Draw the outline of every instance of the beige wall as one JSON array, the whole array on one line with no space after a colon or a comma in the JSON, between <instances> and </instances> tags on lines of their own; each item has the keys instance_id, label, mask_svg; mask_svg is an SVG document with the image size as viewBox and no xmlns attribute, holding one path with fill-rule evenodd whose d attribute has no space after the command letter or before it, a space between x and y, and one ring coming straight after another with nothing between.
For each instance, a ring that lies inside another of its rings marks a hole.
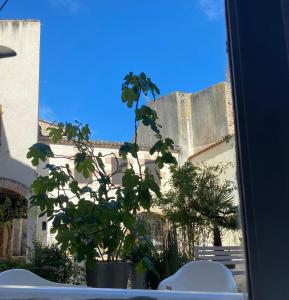
<instances>
[{"instance_id":1,"label":"beige wall","mask_svg":"<svg viewBox=\"0 0 289 300\"><path fill-rule=\"evenodd\" d=\"M24 185L28 191L36 175L35 168L32 168L31 163L26 157L28 149L31 145L37 142L38 132L38 106L39 84L39 58L40 36L40 23L37 21L5 21L0 21L0 44L13 49L17 53L16 57L0 59L0 105L2 105L1 137L0 150L0 176L5 185L14 184ZM27 243L29 248L35 233L35 229L37 222L37 213L35 208L28 211L27 234ZM30 191L23 196L30 197Z\"/></svg>"},{"instance_id":2,"label":"beige wall","mask_svg":"<svg viewBox=\"0 0 289 300\"><path fill-rule=\"evenodd\" d=\"M37 167L37 174L43 176L47 175L47 171L48 170L44 169L46 163L48 163L60 166L63 166L68 163L73 173L74 167L73 160L69 160L64 158L49 158L49 162L43 163ZM37 229L37 237L45 243L49 243L54 241L53 235L50 234L50 230L52 225L52 221L47 223L47 231L43 231L41 226L42 222L46 222L47 218L45 217L39 218ZM73 157L76 152L75 147L71 144L49 144L54 154L60 154L63 156ZM170 174L169 167L165 166L160 172L161 180L161 191L168 189L169 185L168 180L169 182ZM118 147L111 148L107 147L95 147L94 150L95 154L102 153L103 155L107 155L113 152L118 158ZM155 156L151 156L148 151L140 151L139 154L140 163L143 165L146 159L155 159ZM112 171L111 160L111 156L108 156L102 159L104 161L107 174L110 174ZM131 164L137 173L138 167L137 163L135 159L129 156L128 159L129 164ZM91 186L96 189L98 185L94 182ZM178 159L178 155L179 154L175 153L176 158ZM69 192L67 192L68 196L72 196ZM155 207L153 210L159 212Z\"/></svg>"},{"instance_id":3,"label":"beige wall","mask_svg":"<svg viewBox=\"0 0 289 300\"><path fill-rule=\"evenodd\" d=\"M17 181L29 187L35 176L35 171L31 166L30 161L26 158L27 150L33 143L37 142L38 128L38 105L39 83L39 56L40 34L40 23L37 21L0 21L0 44L13 49L17 53L16 57L0 59L0 76L1 80L0 89L0 103L2 107L1 141L0 150L0 177L6 177Z\"/></svg>"},{"instance_id":4,"label":"beige wall","mask_svg":"<svg viewBox=\"0 0 289 300\"><path fill-rule=\"evenodd\" d=\"M208 165L217 165L222 164L224 165L229 164L229 165L225 173L222 175L221 180L232 180L236 188L234 195L235 197L235 203L239 205L239 197L237 187L236 168L235 137L233 136L228 142L224 141L219 144L208 149L190 158L191 162L196 165L204 163ZM228 246L239 245L241 237L241 232L226 232L223 239L223 244Z\"/></svg>"},{"instance_id":5,"label":"beige wall","mask_svg":"<svg viewBox=\"0 0 289 300\"><path fill-rule=\"evenodd\" d=\"M235 143L235 139L233 135L228 142L224 141L198 154L191 156L190 161L194 164L200 164L204 163L208 165L217 165L221 164L225 165L227 164L231 165L227 169L225 173L223 174L222 179L233 180L236 184L236 162Z\"/></svg>"},{"instance_id":6,"label":"beige wall","mask_svg":"<svg viewBox=\"0 0 289 300\"><path fill-rule=\"evenodd\" d=\"M161 131L163 136L172 138L177 146L181 148L180 156L180 164L186 162L189 156L197 152L205 146L209 144L214 143L226 136L234 133L232 104L232 100L230 87L230 83L226 81L216 84L201 91L194 93L175 92L161 97L149 103L149 106L153 108L157 113L159 118L158 122L162 125ZM141 124L139 128L139 142L143 144L151 144L155 142L155 137L149 129Z\"/></svg>"}]
</instances>

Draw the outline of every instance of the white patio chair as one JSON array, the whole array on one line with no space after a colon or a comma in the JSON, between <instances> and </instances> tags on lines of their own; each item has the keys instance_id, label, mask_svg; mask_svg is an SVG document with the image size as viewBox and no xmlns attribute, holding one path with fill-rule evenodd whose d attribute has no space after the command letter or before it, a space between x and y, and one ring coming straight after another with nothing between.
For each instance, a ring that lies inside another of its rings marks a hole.
<instances>
[{"instance_id":1,"label":"white patio chair","mask_svg":"<svg viewBox=\"0 0 289 300\"><path fill-rule=\"evenodd\" d=\"M27 270L23 269L11 269L0 273L0 286L3 285L25 286L41 286L62 287L66 287L73 286L68 284L63 284L52 282L42 278L35 274Z\"/></svg>"},{"instance_id":2,"label":"white patio chair","mask_svg":"<svg viewBox=\"0 0 289 300\"><path fill-rule=\"evenodd\" d=\"M206 292L216 292L233 293L237 292L237 286L233 276L230 270L222 264L217 262L209 261L203 261L193 261L186 264L181 268L173 275L167 278L160 283L158 289L161 290L187 291Z\"/></svg>"}]
</instances>

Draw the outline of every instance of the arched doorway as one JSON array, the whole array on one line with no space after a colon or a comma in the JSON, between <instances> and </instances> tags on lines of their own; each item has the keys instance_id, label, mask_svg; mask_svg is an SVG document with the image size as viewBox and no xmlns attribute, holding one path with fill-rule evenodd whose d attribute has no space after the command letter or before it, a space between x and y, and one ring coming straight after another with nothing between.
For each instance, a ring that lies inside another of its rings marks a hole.
<instances>
[{"instance_id":1,"label":"arched doorway","mask_svg":"<svg viewBox=\"0 0 289 300\"><path fill-rule=\"evenodd\" d=\"M27 219L28 203L27 198L23 195L27 195L27 189L22 185L18 183L11 180L7 179L0 178L0 257L11 257L24 256L26 255L27 241Z\"/></svg>"}]
</instances>

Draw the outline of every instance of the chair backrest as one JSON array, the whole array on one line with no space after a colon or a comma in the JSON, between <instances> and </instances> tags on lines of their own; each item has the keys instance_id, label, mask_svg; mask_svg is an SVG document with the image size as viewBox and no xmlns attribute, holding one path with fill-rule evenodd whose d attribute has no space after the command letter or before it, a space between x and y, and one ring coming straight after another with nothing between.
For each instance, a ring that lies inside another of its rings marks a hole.
<instances>
[{"instance_id":1,"label":"chair backrest","mask_svg":"<svg viewBox=\"0 0 289 300\"><path fill-rule=\"evenodd\" d=\"M241 275L245 274L245 270L244 249L240 246L196 246L194 250L196 260L207 260L216 261L221 263L230 268L231 272L235 275Z\"/></svg>"},{"instance_id":2,"label":"chair backrest","mask_svg":"<svg viewBox=\"0 0 289 300\"><path fill-rule=\"evenodd\" d=\"M35 274L27 270L21 269L11 269L0 273L0 285L6 285L27 286L55 286L53 287L69 286L69 285L52 282L42 278Z\"/></svg>"},{"instance_id":3,"label":"chair backrest","mask_svg":"<svg viewBox=\"0 0 289 300\"><path fill-rule=\"evenodd\" d=\"M237 292L237 286L232 274L229 269L222 264L217 262L209 261L193 261L186 264L181 268L173 275L167 278L160 283L158 289L161 290L189 291L204 292L222 292L233 293Z\"/></svg>"}]
</instances>

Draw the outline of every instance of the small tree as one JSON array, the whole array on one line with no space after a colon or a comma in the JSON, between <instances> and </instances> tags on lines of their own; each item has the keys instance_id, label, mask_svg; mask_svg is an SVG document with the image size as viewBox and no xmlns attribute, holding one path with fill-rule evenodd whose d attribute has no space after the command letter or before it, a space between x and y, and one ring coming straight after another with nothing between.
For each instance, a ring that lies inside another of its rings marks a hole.
<instances>
[{"instance_id":1,"label":"small tree","mask_svg":"<svg viewBox=\"0 0 289 300\"><path fill-rule=\"evenodd\" d=\"M224 172L225 168L221 166L204 166L198 167L187 161L182 167L173 166L171 169L172 173L171 182L171 189L156 202L161 206L167 218L178 227L179 227L185 241L185 248L189 257L194 258L194 248L195 244L200 244L201 240L208 240L209 236L213 236L213 244L219 247L222 243L222 236L225 230L236 230L238 227L238 208L234 203L234 188L232 182L227 180L223 181L220 180L220 175Z\"/></svg>"},{"instance_id":2,"label":"small tree","mask_svg":"<svg viewBox=\"0 0 289 300\"><path fill-rule=\"evenodd\" d=\"M203 224L212 230L213 237L213 242L214 246L222 246L222 237L225 231L230 230L237 230L239 226L239 208L234 202L234 192L235 188L231 180L221 180L220 176L225 172L226 166L219 165L217 166L203 166L199 168L198 185L197 195L200 205L199 210L203 220Z\"/></svg>"},{"instance_id":3,"label":"small tree","mask_svg":"<svg viewBox=\"0 0 289 300\"><path fill-rule=\"evenodd\" d=\"M138 134L137 130L140 122L145 126L150 127L156 138L156 142L150 150L150 154L155 156L155 161L159 168L163 168L165 164L173 164L177 162L171 152L173 148L173 141L168 138L163 138L160 133L160 127L157 123L157 113L146 105L141 105L141 96L154 96L160 92L155 84L143 73L136 75L129 73L124 79L122 87L122 101L130 108L134 108L135 115L134 126L134 141L125 143L119 148L119 156L128 161L128 167L124 172L118 164L116 172L123 173L122 185L118 186L114 185L111 180L112 174L108 174L105 167L104 158L113 157L118 161L114 153L109 154L95 153L94 145L90 139L90 131L88 125L61 123L50 128L49 136L55 144L64 140L72 143L77 151L74 157L64 157L61 153L57 154L52 151L49 145L38 143L30 147L27 157L32 159L32 164L36 166L50 157L56 158L61 157L73 161L76 170L86 178L92 177L97 189L92 184L88 184L83 187L79 186L68 164L64 165L45 164L49 173L47 176L41 176L36 179L32 186L34 194L31 198L32 204L40 207L41 215L46 214L53 223L52 232L56 234L56 239L63 249L66 249L80 261L84 260L89 263L93 262L97 259L112 261L117 261L122 250L128 250L133 246L136 238L136 226L135 217L138 210L150 210L154 194L160 196L160 189L153 176L141 162L139 156ZM133 160L137 166L137 171L133 167Z\"/></svg>"}]
</instances>

